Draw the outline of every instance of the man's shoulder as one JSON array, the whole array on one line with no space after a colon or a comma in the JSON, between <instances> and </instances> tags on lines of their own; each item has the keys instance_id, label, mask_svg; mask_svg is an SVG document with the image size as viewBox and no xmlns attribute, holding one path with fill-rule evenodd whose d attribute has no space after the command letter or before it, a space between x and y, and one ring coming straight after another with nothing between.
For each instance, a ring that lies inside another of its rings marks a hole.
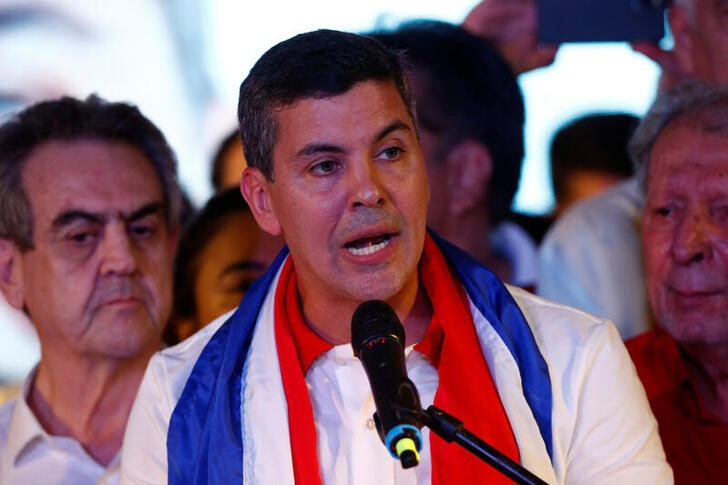
<instances>
[{"instance_id":1,"label":"man's shoulder","mask_svg":"<svg viewBox=\"0 0 728 485\"><path fill-rule=\"evenodd\" d=\"M621 338L614 323L608 319L599 317L583 310L535 295L520 288L508 286L510 292L524 316L543 355L549 363L555 365L554 371L562 366L569 367L575 360L593 358L597 353L602 352L608 347L613 350L621 347L620 353L628 360Z\"/></svg>"},{"instance_id":2,"label":"man's shoulder","mask_svg":"<svg viewBox=\"0 0 728 485\"><path fill-rule=\"evenodd\" d=\"M164 383L175 389L186 381L199 357L205 347L215 334L231 317L235 309L215 319L200 330L180 343L157 352L151 359L147 369L147 373L157 373L159 377L170 382ZM177 391L181 394L181 388ZM178 393L173 390L173 394Z\"/></svg>"}]
</instances>

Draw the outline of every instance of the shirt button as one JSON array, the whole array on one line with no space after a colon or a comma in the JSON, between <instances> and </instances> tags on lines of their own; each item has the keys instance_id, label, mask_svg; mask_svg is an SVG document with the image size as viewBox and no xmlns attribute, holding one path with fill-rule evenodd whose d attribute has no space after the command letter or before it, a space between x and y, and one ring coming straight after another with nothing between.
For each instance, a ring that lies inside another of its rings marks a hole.
<instances>
[{"instance_id":1,"label":"shirt button","mask_svg":"<svg viewBox=\"0 0 728 485\"><path fill-rule=\"evenodd\" d=\"M366 428L371 430L375 429L375 424L374 419L370 418L371 419L367 419L365 423Z\"/></svg>"}]
</instances>

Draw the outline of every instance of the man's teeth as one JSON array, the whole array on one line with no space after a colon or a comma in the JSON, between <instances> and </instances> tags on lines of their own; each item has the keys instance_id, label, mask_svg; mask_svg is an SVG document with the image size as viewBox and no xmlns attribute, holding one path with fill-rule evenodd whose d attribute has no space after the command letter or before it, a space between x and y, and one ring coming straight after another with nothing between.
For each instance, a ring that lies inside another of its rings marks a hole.
<instances>
[{"instance_id":1,"label":"man's teeth","mask_svg":"<svg viewBox=\"0 0 728 485\"><path fill-rule=\"evenodd\" d=\"M387 238L375 244L370 241L365 246L361 247L353 247L351 246L347 247L348 251L352 254L358 256L363 256L372 254L382 249L388 245L391 239Z\"/></svg>"}]
</instances>

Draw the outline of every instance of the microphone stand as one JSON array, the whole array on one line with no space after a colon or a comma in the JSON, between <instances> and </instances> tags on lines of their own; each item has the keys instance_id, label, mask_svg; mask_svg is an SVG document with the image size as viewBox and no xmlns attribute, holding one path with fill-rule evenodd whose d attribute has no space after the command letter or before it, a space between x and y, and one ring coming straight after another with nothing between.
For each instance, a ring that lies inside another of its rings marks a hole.
<instances>
[{"instance_id":1,"label":"microphone stand","mask_svg":"<svg viewBox=\"0 0 728 485\"><path fill-rule=\"evenodd\" d=\"M465 429L462 422L451 415L431 404L426 410L407 410L418 422L427 427L447 442L453 441L493 467L518 484L529 485L548 485L547 483L496 449Z\"/></svg>"}]
</instances>

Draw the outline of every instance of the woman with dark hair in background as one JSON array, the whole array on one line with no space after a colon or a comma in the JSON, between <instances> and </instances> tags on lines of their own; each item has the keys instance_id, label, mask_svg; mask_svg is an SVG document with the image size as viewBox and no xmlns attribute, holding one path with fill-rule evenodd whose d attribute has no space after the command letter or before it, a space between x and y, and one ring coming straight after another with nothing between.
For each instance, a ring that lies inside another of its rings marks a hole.
<instances>
[{"instance_id":1,"label":"woman with dark hair in background","mask_svg":"<svg viewBox=\"0 0 728 485\"><path fill-rule=\"evenodd\" d=\"M181 238L175 261L174 284L174 306L172 320L165 334L165 341L171 345L183 340L219 316L237 307L250 284L265 271L283 245L282 239L268 235L259 228L238 189L232 187L213 196L187 226Z\"/></svg>"}]
</instances>

